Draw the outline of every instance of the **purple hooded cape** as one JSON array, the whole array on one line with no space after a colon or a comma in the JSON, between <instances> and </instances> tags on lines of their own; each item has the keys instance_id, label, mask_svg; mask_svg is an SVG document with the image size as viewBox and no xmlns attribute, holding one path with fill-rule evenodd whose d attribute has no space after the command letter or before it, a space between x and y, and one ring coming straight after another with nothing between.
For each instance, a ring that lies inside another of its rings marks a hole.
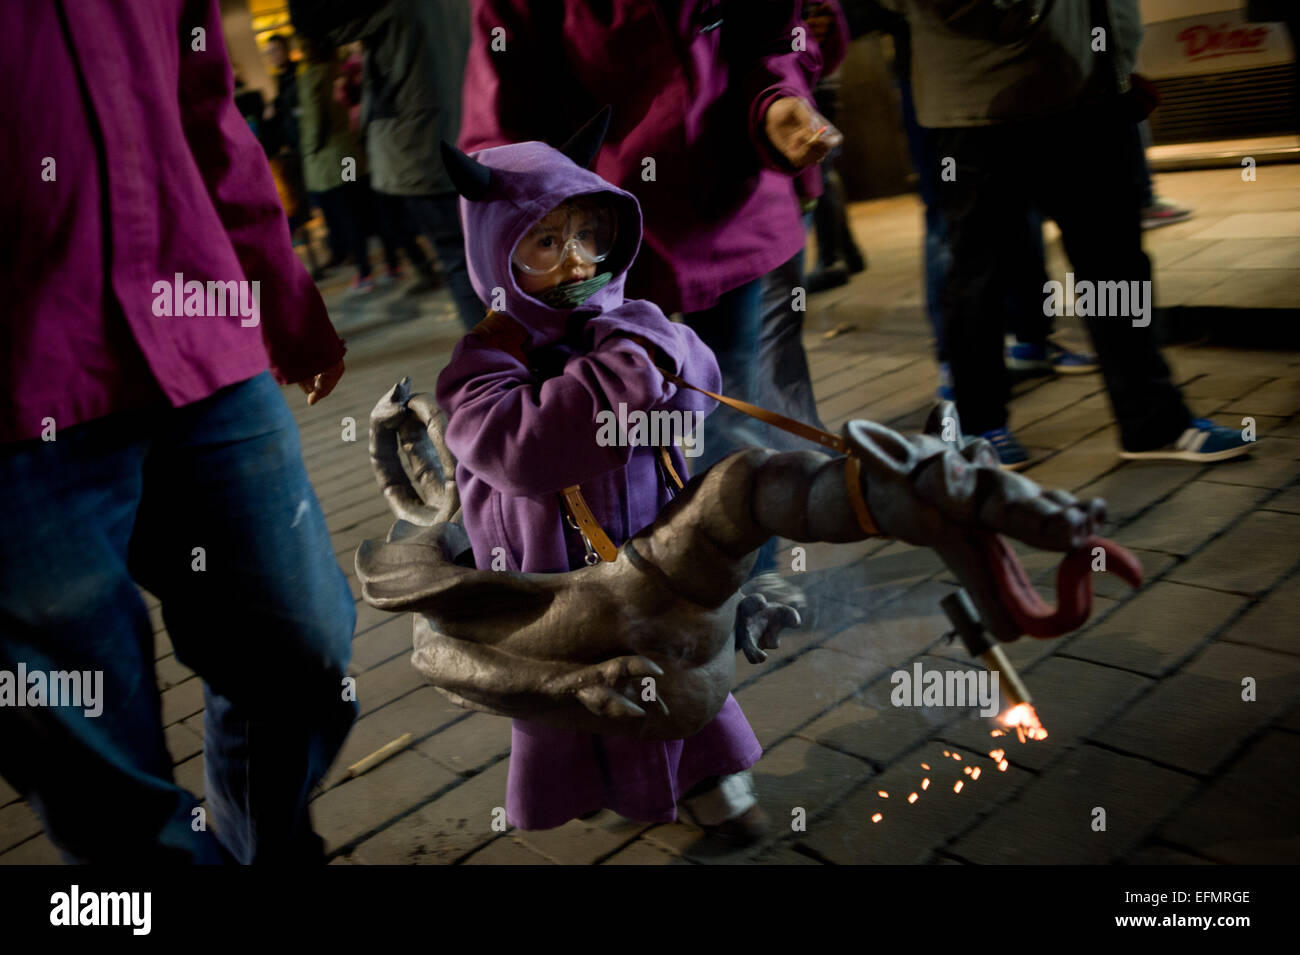
<instances>
[{"instance_id":1,"label":"purple hooded cape","mask_svg":"<svg viewBox=\"0 0 1300 955\"><path fill-rule=\"evenodd\" d=\"M460 200L470 276L480 299L498 306L530 334L524 349L530 367L471 334L461 340L438 380L436 398L448 417L446 443L455 456L465 524L479 569L491 569L495 553L512 571L561 572L583 566L584 548L577 532L565 528L559 490L578 483L593 513L616 546L653 520L671 495L659 473L656 447L601 447L596 414L603 410L709 412L714 401L667 382L633 335L651 342L668 369L702 388L718 390L721 378L714 355L688 326L672 323L651 302L623 300L624 279L641 242L641 213L637 200L543 143L530 142L481 150L472 157L493 170L486 194L476 201ZM602 807L644 822L676 819L676 802L704 777L736 773L756 763L762 749L733 697L729 696L715 721L687 740L651 741L581 734L514 720L507 797L507 819L521 829L546 829ZM575 195L605 193L617 206L618 232L613 251L597 270L614 272L614 278L579 308L556 310L519 290L509 261L515 245L546 212ZM686 463L679 447L671 451L680 475Z\"/></svg>"}]
</instances>

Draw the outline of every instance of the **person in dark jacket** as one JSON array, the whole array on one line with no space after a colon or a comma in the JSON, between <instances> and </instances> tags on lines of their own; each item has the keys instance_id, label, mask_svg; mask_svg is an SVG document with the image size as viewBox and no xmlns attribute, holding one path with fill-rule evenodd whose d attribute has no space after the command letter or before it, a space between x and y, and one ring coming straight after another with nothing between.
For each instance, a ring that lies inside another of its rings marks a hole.
<instances>
[{"instance_id":1,"label":"person in dark jacket","mask_svg":"<svg viewBox=\"0 0 1300 955\"><path fill-rule=\"evenodd\" d=\"M467 330L481 320L487 308L478 298L469 279L456 193L443 167L438 143L455 141L459 133L461 93L469 31L465 0L291 0L290 11L296 30L315 42L334 48L360 39L365 45L362 115L373 191L394 200L385 211L394 219L403 212L412 227L426 236L434 248L461 320Z\"/></svg>"}]
</instances>

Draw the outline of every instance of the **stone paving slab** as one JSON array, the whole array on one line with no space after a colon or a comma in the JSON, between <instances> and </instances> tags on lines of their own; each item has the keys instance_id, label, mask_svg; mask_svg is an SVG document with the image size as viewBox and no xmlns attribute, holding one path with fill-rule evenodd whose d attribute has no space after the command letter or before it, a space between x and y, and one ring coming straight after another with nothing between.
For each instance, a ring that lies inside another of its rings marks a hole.
<instances>
[{"instance_id":1,"label":"stone paving slab","mask_svg":"<svg viewBox=\"0 0 1300 955\"><path fill-rule=\"evenodd\" d=\"M509 753L511 742L511 720L483 713L472 713L467 717L459 720L414 746L421 753L434 759L449 769L461 775L472 774ZM440 703L449 711L457 711L455 707L430 688L430 692L439 697ZM427 699L421 706L429 706Z\"/></svg>"},{"instance_id":2,"label":"stone paving slab","mask_svg":"<svg viewBox=\"0 0 1300 955\"><path fill-rule=\"evenodd\" d=\"M1161 817L1194 788L1194 778L1092 746L1079 747L1048 772L1031 782L1015 800L1002 806L954 844L951 851L964 859L981 864L1101 864L1120 860L1147 835ZM1094 828L1104 819L1104 832ZM1104 809L1104 818L1096 813L1097 808Z\"/></svg>"},{"instance_id":3,"label":"stone paving slab","mask_svg":"<svg viewBox=\"0 0 1300 955\"><path fill-rule=\"evenodd\" d=\"M1045 487L1057 487L1073 492L1095 481L1121 464L1117 430L1111 425L1090 435L1070 447L1067 452L1059 452L1044 460L1033 461L1022 471L1027 477Z\"/></svg>"},{"instance_id":4,"label":"stone paving slab","mask_svg":"<svg viewBox=\"0 0 1300 955\"><path fill-rule=\"evenodd\" d=\"M176 723L165 728L164 734L167 748L175 765L203 752L203 738L196 734L182 723Z\"/></svg>"},{"instance_id":5,"label":"stone paving slab","mask_svg":"<svg viewBox=\"0 0 1300 955\"><path fill-rule=\"evenodd\" d=\"M1161 836L1178 845L1196 847L1196 851L1217 862L1236 864L1300 864L1300 818L1295 811L1300 804L1300 776L1295 769L1300 756L1300 735L1270 732L1257 741L1239 761L1212 781L1208 789L1194 799L1188 808L1161 829Z\"/></svg>"},{"instance_id":6,"label":"stone paving slab","mask_svg":"<svg viewBox=\"0 0 1300 955\"><path fill-rule=\"evenodd\" d=\"M864 783L826 817L810 821L809 828L797 841L827 861L839 864L912 864L926 861L934 850L1011 796L1033 776L1012 765L1003 773L977 751L954 749L950 745L931 741L883 774ZM961 770L978 765L982 768L980 779L972 781ZM943 755L945 751L962 756L961 763ZM919 799L908 804L907 797L915 791ZM877 824L870 820L877 812L883 817ZM928 790L921 787L925 778L931 780ZM889 793L888 799L879 797L880 790ZM928 771L921 768L922 762L932 767ZM953 788L961 782L960 793Z\"/></svg>"},{"instance_id":7,"label":"stone paving slab","mask_svg":"<svg viewBox=\"0 0 1300 955\"><path fill-rule=\"evenodd\" d=\"M412 667L405 653L356 676L357 699L363 716L413 691L428 686L422 676Z\"/></svg>"},{"instance_id":8,"label":"stone paving slab","mask_svg":"<svg viewBox=\"0 0 1300 955\"><path fill-rule=\"evenodd\" d=\"M1174 675L1167 678L1115 722L1092 736L1095 740L1108 746L1195 773L1210 774L1249 736L1287 711L1300 693L1300 657L1216 641ZM1242 700L1244 677L1253 677L1257 682L1255 703Z\"/></svg>"},{"instance_id":9,"label":"stone paving slab","mask_svg":"<svg viewBox=\"0 0 1300 955\"><path fill-rule=\"evenodd\" d=\"M463 864L470 865L552 865L552 861L537 853L515 838L507 836L496 839L466 858Z\"/></svg>"},{"instance_id":10,"label":"stone paving slab","mask_svg":"<svg viewBox=\"0 0 1300 955\"><path fill-rule=\"evenodd\" d=\"M1256 446L1250 455L1231 461L1224 462L1207 473L1203 478L1208 482L1229 485L1243 485L1271 489L1280 489L1293 484L1300 475L1300 439L1280 437L1266 434L1259 438Z\"/></svg>"},{"instance_id":11,"label":"stone paving slab","mask_svg":"<svg viewBox=\"0 0 1300 955\"><path fill-rule=\"evenodd\" d=\"M1205 641L1247 605L1248 599L1173 583L1156 582L1144 588L1141 594L1070 642L1067 653L1071 656L1156 677L1164 675L1179 665Z\"/></svg>"},{"instance_id":12,"label":"stone paving slab","mask_svg":"<svg viewBox=\"0 0 1300 955\"><path fill-rule=\"evenodd\" d=\"M0 864L25 866L30 865L61 865L65 864L62 854L42 832L40 835L19 844L0 855Z\"/></svg>"},{"instance_id":13,"label":"stone paving slab","mask_svg":"<svg viewBox=\"0 0 1300 955\"><path fill-rule=\"evenodd\" d=\"M1265 510L1278 511L1294 514L1300 514L1300 486L1288 489L1269 499L1265 506Z\"/></svg>"},{"instance_id":14,"label":"stone paving slab","mask_svg":"<svg viewBox=\"0 0 1300 955\"><path fill-rule=\"evenodd\" d=\"M323 780L323 785L328 789L346 778L347 768L409 732L413 735L411 748L430 756L425 744L451 728L466 717L466 711L455 706L430 686L422 687L362 716L353 726L334 764ZM446 766L450 771L461 772L451 766Z\"/></svg>"},{"instance_id":15,"label":"stone paving slab","mask_svg":"<svg viewBox=\"0 0 1300 955\"><path fill-rule=\"evenodd\" d=\"M944 707L894 706L891 699L897 686L886 676L800 730L799 737L880 765L891 764L905 753L936 735L949 723L968 718L968 710ZM945 672L949 670L968 671L981 669L966 663L923 655L919 660L925 669ZM899 668L910 672L911 661Z\"/></svg>"},{"instance_id":16,"label":"stone paving slab","mask_svg":"<svg viewBox=\"0 0 1300 955\"><path fill-rule=\"evenodd\" d=\"M1300 654L1300 576L1294 576L1281 584L1240 619L1223 635L1222 640L1250 645L1283 653Z\"/></svg>"},{"instance_id":17,"label":"stone paving slab","mask_svg":"<svg viewBox=\"0 0 1300 955\"><path fill-rule=\"evenodd\" d=\"M761 744L765 747L795 732L798 728L851 695L879 670L874 665L857 657L831 650L814 649L802 655L792 663L764 675L735 694L736 698Z\"/></svg>"},{"instance_id":18,"label":"stone paving slab","mask_svg":"<svg viewBox=\"0 0 1300 955\"><path fill-rule=\"evenodd\" d=\"M1255 509L1268 494L1265 489L1193 480L1123 529L1124 544L1183 556L1190 555L1242 515ZM1188 521L1189 513L1198 516L1195 521Z\"/></svg>"},{"instance_id":19,"label":"stone paving slab","mask_svg":"<svg viewBox=\"0 0 1300 955\"><path fill-rule=\"evenodd\" d=\"M1300 516L1274 513L1266 514L1257 512L1249 515L1182 565L1169 572L1167 580L1241 594L1258 594L1268 589L1298 562L1296 541L1300 539Z\"/></svg>"},{"instance_id":20,"label":"stone paving slab","mask_svg":"<svg viewBox=\"0 0 1300 955\"><path fill-rule=\"evenodd\" d=\"M353 855L364 864L445 864L454 862L500 835L492 828L494 819L502 817L495 809L504 809L507 763L502 761L386 827L357 846ZM421 785L411 785L411 797L425 797L441 788L436 779L455 777L432 761L416 754L409 755L433 768L440 776ZM382 821L384 816L371 812L362 814L374 822ZM347 787L341 787L320 798L344 791Z\"/></svg>"},{"instance_id":21,"label":"stone paving slab","mask_svg":"<svg viewBox=\"0 0 1300 955\"><path fill-rule=\"evenodd\" d=\"M755 789L761 805L771 818L776 839L788 837L796 830L792 828L798 818L813 818L827 811L872 771L861 760L802 738L797 737L786 740L767 752L753 770Z\"/></svg>"},{"instance_id":22,"label":"stone paving slab","mask_svg":"<svg viewBox=\"0 0 1300 955\"><path fill-rule=\"evenodd\" d=\"M515 830L512 835L523 844L554 862L573 865L588 865L615 854L651 827L650 824L623 819L607 809L589 821L576 819L554 829L533 831Z\"/></svg>"},{"instance_id":23,"label":"stone paving slab","mask_svg":"<svg viewBox=\"0 0 1300 955\"><path fill-rule=\"evenodd\" d=\"M1124 860L1127 865L1146 865L1159 866L1182 865L1213 865L1214 863L1202 858L1162 846L1152 846L1139 849L1131 854Z\"/></svg>"},{"instance_id":24,"label":"stone paving slab","mask_svg":"<svg viewBox=\"0 0 1300 955\"><path fill-rule=\"evenodd\" d=\"M194 677L162 692L161 697L161 709L163 726L167 726L203 710L205 706L202 680Z\"/></svg>"},{"instance_id":25,"label":"stone paving slab","mask_svg":"<svg viewBox=\"0 0 1300 955\"><path fill-rule=\"evenodd\" d=\"M990 734L1001 727L993 719L965 720L948 726L940 735L944 740L985 754L1001 748L1012 764L1038 770L1045 768L1110 718L1151 685L1151 680L1127 671L1058 656L1050 658L1021 674L1033 696L1036 711L1048 735L1047 739L1021 743L1013 730L997 738Z\"/></svg>"},{"instance_id":26,"label":"stone paving slab","mask_svg":"<svg viewBox=\"0 0 1300 955\"><path fill-rule=\"evenodd\" d=\"M1166 497L1196 477L1204 467L1182 462L1146 462L1126 462L1119 468L1077 489L1074 494L1081 499L1102 498L1107 502L1109 527L1122 527L1157 501ZM1117 539L1126 544L1121 534Z\"/></svg>"},{"instance_id":27,"label":"stone paving slab","mask_svg":"<svg viewBox=\"0 0 1300 955\"><path fill-rule=\"evenodd\" d=\"M951 626L939 606L939 600L953 591L952 587L936 582L927 582L918 585L872 615L870 620L852 624L828 639L820 646L867 660L883 668L899 665L917 655L928 651Z\"/></svg>"},{"instance_id":28,"label":"stone paving slab","mask_svg":"<svg viewBox=\"0 0 1300 955\"><path fill-rule=\"evenodd\" d=\"M42 831L41 821L34 811L22 800L0 808L0 852L3 852L36 835Z\"/></svg>"},{"instance_id":29,"label":"stone paving slab","mask_svg":"<svg viewBox=\"0 0 1300 955\"><path fill-rule=\"evenodd\" d=\"M338 785L313 800L310 805L315 828L331 850L352 842L425 801L429 795L456 783L459 778L439 764L417 753L407 750L377 766L361 776ZM483 809L483 830L490 836L490 809ZM365 858L365 862L393 861ZM357 851L363 856L364 843Z\"/></svg>"},{"instance_id":30,"label":"stone paving slab","mask_svg":"<svg viewBox=\"0 0 1300 955\"><path fill-rule=\"evenodd\" d=\"M670 849L651 841L642 839L631 844L602 862L607 865L685 865L689 864L681 855Z\"/></svg>"}]
</instances>

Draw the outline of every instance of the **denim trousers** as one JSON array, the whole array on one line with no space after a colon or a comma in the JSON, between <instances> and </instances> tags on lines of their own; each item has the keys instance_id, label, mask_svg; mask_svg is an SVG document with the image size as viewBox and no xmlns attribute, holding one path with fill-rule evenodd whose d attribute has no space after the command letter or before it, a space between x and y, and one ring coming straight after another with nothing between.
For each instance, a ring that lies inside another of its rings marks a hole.
<instances>
[{"instance_id":1,"label":"denim trousers","mask_svg":"<svg viewBox=\"0 0 1300 955\"><path fill-rule=\"evenodd\" d=\"M157 406L115 414L56 432L54 441L32 440L0 448L0 507L6 532L0 539L0 671L102 671L101 714L70 706L0 706L0 774L25 796L44 821L47 834L70 862L188 863L321 861L323 845L309 824L308 798L340 749L359 708L344 686L356 609L304 467L295 420L268 372L182 407ZM176 657L203 681L206 815L197 812L198 799L174 782L154 670L154 629L137 583L158 597Z\"/></svg>"},{"instance_id":2,"label":"denim trousers","mask_svg":"<svg viewBox=\"0 0 1300 955\"><path fill-rule=\"evenodd\" d=\"M722 374L722 393L820 427L802 341L803 312L794 309L792 291L802 284L802 252L770 273L723 294L711 309L684 315L684 320L714 352ZM771 447L778 450L811 449L813 445L724 406L718 406L706 419L703 451L698 468L701 472L736 451L749 446ZM759 551L753 574L765 573L775 570L775 539L771 539Z\"/></svg>"},{"instance_id":3,"label":"denim trousers","mask_svg":"<svg viewBox=\"0 0 1300 955\"><path fill-rule=\"evenodd\" d=\"M1083 101L1064 113L1036 120L988 126L932 129L937 154L955 159L956 179L939 191L938 204L946 224L952 258L941 296L944 347L950 362L959 415L966 432L977 434L1006 425L1010 382L1003 360L1004 292L1002 256L1024 246L1024 225L1029 209L1037 208L1057 222L1071 266L1079 281L1120 283L1140 289L1151 280L1151 265L1142 248L1140 221L1141 196L1132 171L1137 129L1114 95ZM1191 418L1161 353L1149 311L1144 319L1094 315L1085 319L1125 450L1144 451L1172 442L1189 424Z\"/></svg>"}]
</instances>

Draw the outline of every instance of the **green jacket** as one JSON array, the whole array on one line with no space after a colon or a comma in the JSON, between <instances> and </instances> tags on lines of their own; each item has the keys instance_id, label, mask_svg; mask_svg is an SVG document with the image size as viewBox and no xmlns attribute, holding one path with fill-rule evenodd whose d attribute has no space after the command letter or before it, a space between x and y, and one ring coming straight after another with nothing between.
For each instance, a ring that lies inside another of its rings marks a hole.
<instances>
[{"instance_id":1,"label":"green jacket","mask_svg":"<svg viewBox=\"0 0 1300 955\"><path fill-rule=\"evenodd\" d=\"M1100 55L1093 51L1095 27L1092 0L879 0L882 6L905 14L910 29L912 48L912 84L919 124L927 128L989 125L1033 119L1067 110L1083 95ZM1137 0L1095 0L1111 23L1103 38L1117 89L1127 92L1142 32Z\"/></svg>"},{"instance_id":2,"label":"green jacket","mask_svg":"<svg viewBox=\"0 0 1300 955\"><path fill-rule=\"evenodd\" d=\"M336 65L329 63L309 63L298 78L300 144L306 188L311 192L325 192L366 175L368 171L364 150L358 136L352 131L347 107L334 96L334 81L338 73ZM352 160L345 168L345 159Z\"/></svg>"},{"instance_id":3,"label":"green jacket","mask_svg":"<svg viewBox=\"0 0 1300 955\"><path fill-rule=\"evenodd\" d=\"M452 194L456 191L443 166L439 149L440 141L455 143L460 130L462 81L469 47L469 0L290 0L290 13L296 29L316 41L336 46L361 39L366 44L362 112L373 189L384 194L407 196Z\"/></svg>"}]
</instances>

